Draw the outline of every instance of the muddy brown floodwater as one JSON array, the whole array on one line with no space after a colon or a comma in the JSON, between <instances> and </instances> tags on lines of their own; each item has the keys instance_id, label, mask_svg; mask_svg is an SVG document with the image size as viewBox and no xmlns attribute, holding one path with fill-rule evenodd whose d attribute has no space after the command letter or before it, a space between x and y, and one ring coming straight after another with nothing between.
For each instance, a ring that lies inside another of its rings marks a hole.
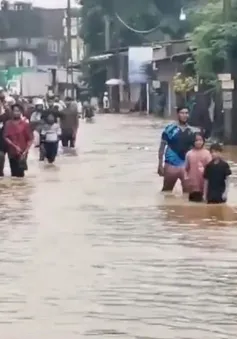
<instances>
[{"instance_id":1,"label":"muddy brown floodwater","mask_svg":"<svg viewBox=\"0 0 237 339\"><path fill-rule=\"evenodd\" d=\"M235 176L235 162L237 158L237 150L228 150L228 157L232 162L233 174L229 203L226 207L195 206L188 203L185 198L179 197L179 186L172 196L163 196L160 192L161 181L156 174L157 148L162 123L148 118L109 115L97 117L95 124L81 124L78 155L60 155L55 168L39 165L35 149L30 156L30 169L26 179L19 181L6 178L0 182L1 197L0 214L0 330L2 339L115 339L135 338L140 339L235 339L237 331L237 227Z\"/></svg>"}]
</instances>

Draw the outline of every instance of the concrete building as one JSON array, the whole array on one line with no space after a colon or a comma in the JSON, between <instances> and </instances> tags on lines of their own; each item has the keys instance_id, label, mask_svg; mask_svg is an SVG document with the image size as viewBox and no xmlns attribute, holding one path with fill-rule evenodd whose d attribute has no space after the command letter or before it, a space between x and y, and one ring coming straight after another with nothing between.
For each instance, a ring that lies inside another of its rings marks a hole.
<instances>
[{"instance_id":1,"label":"concrete building","mask_svg":"<svg viewBox=\"0 0 237 339\"><path fill-rule=\"evenodd\" d=\"M11 4L5 1L0 12L0 62L1 66L17 66L22 63L27 67L34 67L38 65L57 66L63 65L65 61L64 54L64 33L62 23L64 15L64 9L54 9L34 8L31 3L19 2L11 3Z\"/></svg>"},{"instance_id":2,"label":"concrete building","mask_svg":"<svg viewBox=\"0 0 237 339\"><path fill-rule=\"evenodd\" d=\"M189 42L186 40L179 40L177 41L171 41L159 42L152 45L153 50L152 71L152 79L151 80L159 84L159 87L165 95L165 100L164 117L170 118L175 115L177 97L173 87L173 79L175 75L183 69L183 63L191 53L189 50ZM96 56L89 57L89 63L94 64L98 64L98 69L104 70L103 79L104 83L99 84L102 91L106 89L104 85L106 79L113 78L117 78L116 73L116 68L119 68L119 78L123 80L125 85L119 85L120 108L127 110L139 110L138 103L140 96L146 96L146 92L141 84L129 84L128 77L129 68L128 67L128 48L120 48L119 51L108 51L103 54Z\"/></svg>"},{"instance_id":3,"label":"concrete building","mask_svg":"<svg viewBox=\"0 0 237 339\"><path fill-rule=\"evenodd\" d=\"M164 113L167 118L174 116L176 111L177 99L176 94L173 87L173 78L178 72L182 72L183 68L183 63L191 53L189 50L189 42L186 40L179 40L175 41L165 42L161 44L160 48L153 48L153 67L155 78L153 79L159 81L159 85L162 91L166 97L166 105Z\"/></svg>"},{"instance_id":4,"label":"concrete building","mask_svg":"<svg viewBox=\"0 0 237 339\"><path fill-rule=\"evenodd\" d=\"M78 8L72 8L71 11L71 24L70 22L71 30L71 52L72 60L71 60L73 64L77 64L81 62L84 59L85 55L85 48L83 40L80 37L81 20L79 10ZM67 11L65 11L64 16L63 23L64 33L64 37L66 44L67 42L68 33L67 28Z\"/></svg>"}]
</instances>

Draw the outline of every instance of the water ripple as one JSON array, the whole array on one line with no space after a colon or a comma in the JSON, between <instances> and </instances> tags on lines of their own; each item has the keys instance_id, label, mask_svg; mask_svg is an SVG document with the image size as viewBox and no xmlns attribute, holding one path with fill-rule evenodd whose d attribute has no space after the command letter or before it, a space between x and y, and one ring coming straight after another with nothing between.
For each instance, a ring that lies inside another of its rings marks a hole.
<instances>
[{"instance_id":1,"label":"water ripple","mask_svg":"<svg viewBox=\"0 0 237 339\"><path fill-rule=\"evenodd\" d=\"M33 150L30 159L30 169L27 177L24 181L0 180L0 190L2 199L0 207L0 325L2 337L6 339L39 339L43 337L53 339L96 338L115 339L201 339L235 339L237 331L237 293L235 288L237 281L237 228L236 200L234 191L235 179L233 177L230 198L230 206L214 208L191 205L178 196L163 196L159 193L160 181L156 176L157 136L163 123L146 117L105 116L96 119L96 124L81 124L79 156L61 154L54 169L37 163L37 150ZM234 167L237 160L234 155L230 166ZM233 156L230 150L228 156Z\"/></svg>"}]
</instances>

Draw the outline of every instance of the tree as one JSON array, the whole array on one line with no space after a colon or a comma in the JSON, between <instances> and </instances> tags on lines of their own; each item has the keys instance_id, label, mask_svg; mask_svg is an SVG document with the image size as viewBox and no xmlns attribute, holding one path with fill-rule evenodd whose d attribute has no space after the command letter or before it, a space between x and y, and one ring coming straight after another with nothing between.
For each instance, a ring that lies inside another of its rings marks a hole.
<instances>
[{"instance_id":1,"label":"tree","mask_svg":"<svg viewBox=\"0 0 237 339\"><path fill-rule=\"evenodd\" d=\"M228 15L228 22L224 22L223 4L223 0L213 0L201 8L200 8L190 12L191 20L190 20L193 24L193 31L190 36L192 45L197 50L194 53L196 64L196 70L200 77L211 79L215 79L217 74L223 72L228 64L226 63L232 64L237 57L237 0L232 1L232 8Z\"/></svg>"},{"instance_id":2,"label":"tree","mask_svg":"<svg viewBox=\"0 0 237 339\"><path fill-rule=\"evenodd\" d=\"M237 59L237 0L227 1L229 0L212 0L201 8L195 8L195 11L191 11L190 16L190 20L193 24L193 31L190 36L191 40L191 44L196 50L194 53L196 70L203 87L211 84L212 97L215 103L213 127L212 133L216 137L223 138L224 115L222 113L222 94L217 75L220 73L231 73L233 81L237 82L237 71L235 66ZM231 118L233 127L237 124L235 112L237 105L236 94L236 90L233 90L233 108ZM232 133L232 142L237 143L236 137L236 133ZM203 111L199 109L199 112Z\"/></svg>"},{"instance_id":3,"label":"tree","mask_svg":"<svg viewBox=\"0 0 237 339\"><path fill-rule=\"evenodd\" d=\"M91 54L95 54L101 52L105 49L104 36L105 27L104 18L107 14L111 19L111 41L121 46L137 45L149 41L149 34L141 34L135 31L149 31L156 27L157 41L161 38L163 34L167 34L172 38L179 38L183 36L183 23L179 21L180 11L183 5L192 3L192 0L146 0L148 1L140 0L83 0L81 12L82 24L81 33L82 37L89 48ZM126 23L131 29L128 29L122 22ZM121 21L116 18L117 14ZM154 33L152 37L154 41Z\"/></svg>"}]
</instances>

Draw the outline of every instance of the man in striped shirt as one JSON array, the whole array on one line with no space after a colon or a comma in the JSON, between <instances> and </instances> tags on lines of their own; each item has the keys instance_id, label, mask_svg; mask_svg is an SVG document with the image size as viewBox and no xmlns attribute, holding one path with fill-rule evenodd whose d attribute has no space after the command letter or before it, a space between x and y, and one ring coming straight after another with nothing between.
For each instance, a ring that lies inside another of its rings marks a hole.
<instances>
[{"instance_id":1,"label":"man in striped shirt","mask_svg":"<svg viewBox=\"0 0 237 339\"><path fill-rule=\"evenodd\" d=\"M159 149L158 158L158 174L164 178L162 191L172 191L178 179L181 181L183 192L187 192L188 188L187 186L187 182L185 178L185 157L187 153L193 145L194 139L194 133L198 131L199 129L192 127L188 125L189 113L188 109L185 107L178 107L177 110L177 122L167 125L162 134L161 141Z\"/></svg>"}]
</instances>

